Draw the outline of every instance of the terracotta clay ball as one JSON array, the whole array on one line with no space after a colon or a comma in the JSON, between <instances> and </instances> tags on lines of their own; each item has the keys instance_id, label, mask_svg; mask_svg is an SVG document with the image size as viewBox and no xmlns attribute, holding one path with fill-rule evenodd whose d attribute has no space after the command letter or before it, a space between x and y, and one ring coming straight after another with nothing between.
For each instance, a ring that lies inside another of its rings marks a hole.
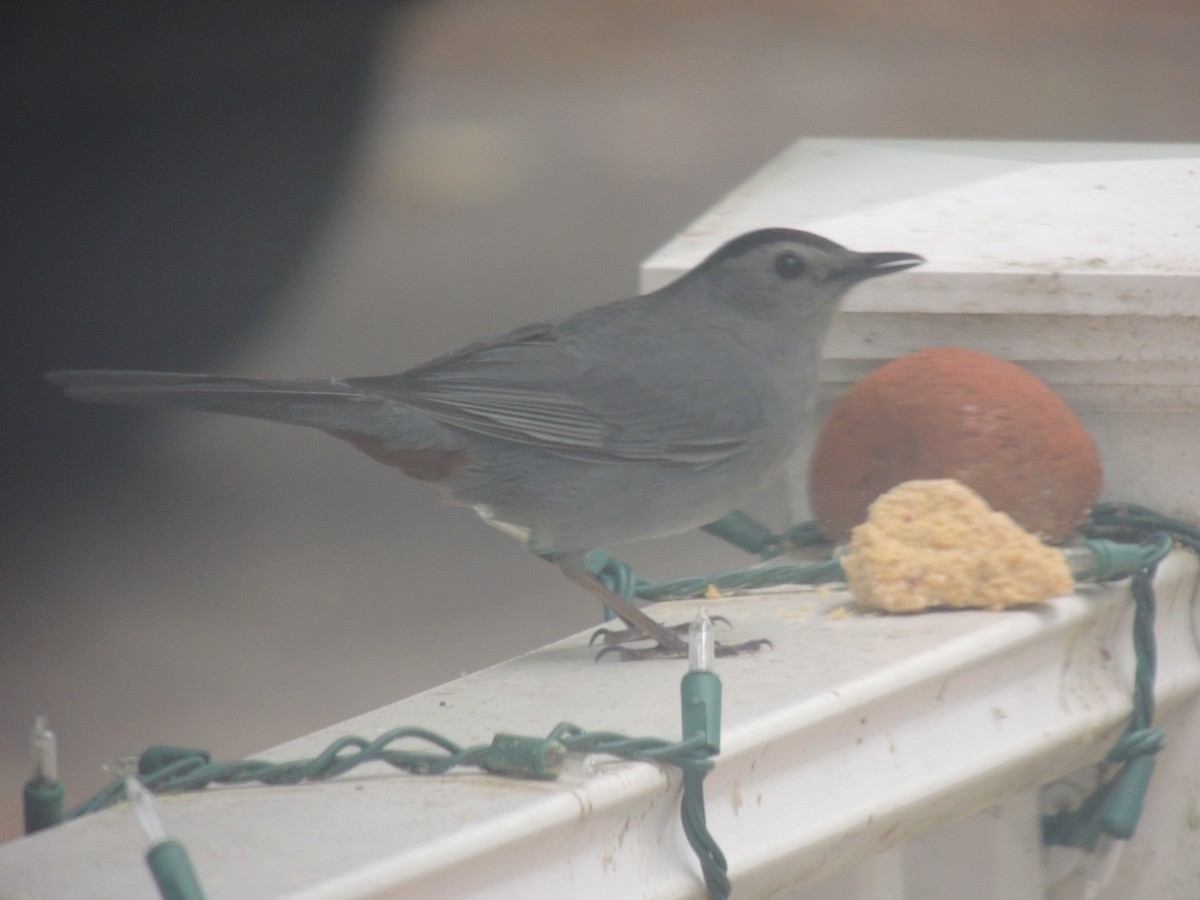
<instances>
[{"instance_id":1,"label":"terracotta clay ball","mask_svg":"<svg viewBox=\"0 0 1200 900\"><path fill-rule=\"evenodd\" d=\"M1021 526L1049 543L1062 542L1079 526L1100 495L1102 468L1093 439L1063 401L1041 380L1010 362L973 350L935 347L889 362L849 389L824 422L809 464L808 491L812 514L822 533L832 541L847 541L852 528L866 520L869 504L892 487L912 479L954 478L973 489L996 510L1007 513Z\"/></svg>"}]
</instances>

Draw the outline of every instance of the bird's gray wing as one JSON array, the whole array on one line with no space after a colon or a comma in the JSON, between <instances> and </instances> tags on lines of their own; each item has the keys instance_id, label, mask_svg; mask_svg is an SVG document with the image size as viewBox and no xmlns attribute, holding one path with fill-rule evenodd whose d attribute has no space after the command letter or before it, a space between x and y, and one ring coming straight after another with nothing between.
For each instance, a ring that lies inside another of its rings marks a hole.
<instances>
[{"instance_id":1,"label":"bird's gray wing","mask_svg":"<svg viewBox=\"0 0 1200 900\"><path fill-rule=\"evenodd\" d=\"M560 340L553 325L535 325L473 344L397 376L346 379L343 383L352 388L379 394L424 412L440 422L478 434L533 446L564 457L600 462L659 461L706 467L741 452L753 428L700 415L682 399L605 359L599 354L582 352L574 342Z\"/></svg>"}]
</instances>

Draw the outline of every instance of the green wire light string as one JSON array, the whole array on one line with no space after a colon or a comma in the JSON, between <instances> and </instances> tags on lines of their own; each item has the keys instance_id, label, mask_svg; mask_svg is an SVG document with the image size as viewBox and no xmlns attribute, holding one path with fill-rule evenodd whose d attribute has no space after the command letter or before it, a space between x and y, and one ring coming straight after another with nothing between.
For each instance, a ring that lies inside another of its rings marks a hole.
<instances>
[{"instance_id":1,"label":"green wire light string","mask_svg":"<svg viewBox=\"0 0 1200 900\"><path fill-rule=\"evenodd\" d=\"M1165 745L1165 732L1152 726L1155 707L1154 688L1157 660L1154 626L1157 605L1152 582L1158 565L1177 543L1200 554L1200 529L1137 505L1108 503L1096 506L1086 531L1094 542L1118 538L1124 541L1140 540L1141 561L1130 582L1135 605L1132 638L1135 654L1135 670L1131 719L1124 732L1105 755L1105 764L1120 766L1077 808L1042 817L1043 842L1047 845L1061 845L1093 852L1105 837L1129 841L1136 829L1155 764L1155 756ZM1110 580L1121 575L1114 574L1096 580Z\"/></svg>"},{"instance_id":2,"label":"green wire light string","mask_svg":"<svg viewBox=\"0 0 1200 900\"><path fill-rule=\"evenodd\" d=\"M564 752L599 753L630 760L654 761L682 768L696 763L699 740L672 742L653 737L633 738L613 732L588 732L570 723L560 723L545 738L499 734L490 743L464 747L430 729L408 726L394 728L371 740L350 734L334 740L317 757L281 762L251 759L214 763L206 750L155 744L138 757L138 780L155 795L201 790L209 786L255 783L266 785L290 785L331 780L369 763L381 763L415 775L440 775L461 767L472 767L492 773L550 780L561 774ZM124 782L117 780L65 815L70 820L105 808L125 799ZM403 749L393 746L405 740L432 745L432 749Z\"/></svg>"},{"instance_id":3,"label":"green wire light string","mask_svg":"<svg viewBox=\"0 0 1200 900\"><path fill-rule=\"evenodd\" d=\"M605 550L597 549L589 553L586 559L587 570L610 590L628 600L638 599L649 602L704 597L710 588L726 592L787 584L815 584L845 581L845 574L836 558L809 564L785 563L761 564L706 576L691 576L655 581L638 577L630 566L618 560ZM780 534L774 533L744 513L735 512L702 529L743 550L768 560L800 548L827 543L813 522L802 523Z\"/></svg>"},{"instance_id":4,"label":"green wire light string","mask_svg":"<svg viewBox=\"0 0 1200 900\"><path fill-rule=\"evenodd\" d=\"M464 747L428 729L405 726L392 729L372 740L353 735L339 737L314 758L282 762L249 759L229 762L213 762L207 750L159 745L150 747L138 758L138 781L156 795L201 790L213 784L228 785L256 782L266 785L289 785L330 780L368 763L382 763L416 775L439 775L459 767L474 767L493 774L549 780L561 774L566 752L602 754L633 761L648 761L677 767L684 774L681 818L685 836L699 860L712 900L727 900L731 888L724 855L706 826L702 779L713 768L711 738L702 732L677 743L651 737L636 738L609 731L589 732L567 721L556 726L545 738L498 733L491 743ZM106 808L126 798L126 784L120 778L68 813L66 818L75 818ZM432 745L432 749L399 749L395 743L414 740Z\"/></svg>"}]
</instances>

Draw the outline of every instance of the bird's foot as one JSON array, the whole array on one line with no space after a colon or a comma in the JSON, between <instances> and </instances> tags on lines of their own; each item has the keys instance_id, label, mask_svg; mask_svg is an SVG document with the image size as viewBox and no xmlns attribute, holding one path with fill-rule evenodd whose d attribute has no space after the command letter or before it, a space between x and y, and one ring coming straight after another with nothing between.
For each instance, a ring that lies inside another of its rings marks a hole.
<instances>
[{"instance_id":1,"label":"bird's foot","mask_svg":"<svg viewBox=\"0 0 1200 900\"><path fill-rule=\"evenodd\" d=\"M589 641L589 645L595 645L598 640L607 647L627 643L651 639L655 636L648 634L639 628L631 626L620 629L600 628L593 632ZM680 636L687 636L692 623L684 623L670 626L664 625L660 626L667 631ZM711 621L729 626L729 622L724 616L710 616Z\"/></svg>"},{"instance_id":2,"label":"bird's foot","mask_svg":"<svg viewBox=\"0 0 1200 900\"><path fill-rule=\"evenodd\" d=\"M609 643L596 656L597 661L608 654L615 653L620 661L638 661L656 659L676 659L688 657L688 649L685 642L682 647L673 644L667 645L659 643L646 647L631 647L616 643ZM754 639L737 644L724 644L717 641L714 646L715 655L719 657L730 657L745 653L753 653L765 647L774 647L768 639ZM647 639L643 634L629 640Z\"/></svg>"},{"instance_id":3,"label":"bird's foot","mask_svg":"<svg viewBox=\"0 0 1200 900\"><path fill-rule=\"evenodd\" d=\"M628 627L618 630L602 628L593 633L590 643L594 644L599 637L606 646L597 654L597 660L610 653L616 653L619 659L625 661L689 657L689 646L685 636L691 627L690 623L674 626L664 626L635 606L627 599L609 588L587 569L585 553L557 554L553 557L566 576L592 594ZM733 645L715 643L715 655L728 657L744 652L753 652L771 644L768 640L760 639ZM653 647L629 647L623 645L643 640L654 641ZM729 621L722 616L713 616L712 621L730 625Z\"/></svg>"}]
</instances>

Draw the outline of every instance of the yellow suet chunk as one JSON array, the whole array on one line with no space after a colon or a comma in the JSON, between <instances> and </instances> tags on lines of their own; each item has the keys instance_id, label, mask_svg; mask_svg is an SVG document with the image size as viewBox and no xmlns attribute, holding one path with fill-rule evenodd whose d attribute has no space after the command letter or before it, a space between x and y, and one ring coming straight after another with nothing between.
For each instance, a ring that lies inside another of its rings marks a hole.
<instances>
[{"instance_id":1,"label":"yellow suet chunk","mask_svg":"<svg viewBox=\"0 0 1200 900\"><path fill-rule=\"evenodd\" d=\"M1063 555L1017 525L1007 514L994 512L979 495L954 479L905 481L872 502L867 521L853 529L848 553L841 560L851 589L859 603L891 612L916 612L932 607L976 607L995 609L1038 602L1073 592L1074 579Z\"/></svg>"}]
</instances>

